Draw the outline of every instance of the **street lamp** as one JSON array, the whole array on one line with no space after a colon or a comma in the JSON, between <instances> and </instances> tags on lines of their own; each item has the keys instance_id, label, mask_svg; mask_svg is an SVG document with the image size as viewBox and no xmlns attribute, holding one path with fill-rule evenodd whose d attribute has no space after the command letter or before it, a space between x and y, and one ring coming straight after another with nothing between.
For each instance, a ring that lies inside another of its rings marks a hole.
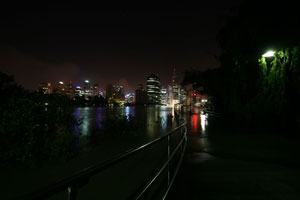
<instances>
[{"instance_id":1,"label":"street lamp","mask_svg":"<svg viewBox=\"0 0 300 200\"><path fill-rule=\"evenodd\" d=\"M262 55L262 57L274 57L275 55L275 51L269 50L271 51L269 51Z\"/></svg>"}]
</instances>

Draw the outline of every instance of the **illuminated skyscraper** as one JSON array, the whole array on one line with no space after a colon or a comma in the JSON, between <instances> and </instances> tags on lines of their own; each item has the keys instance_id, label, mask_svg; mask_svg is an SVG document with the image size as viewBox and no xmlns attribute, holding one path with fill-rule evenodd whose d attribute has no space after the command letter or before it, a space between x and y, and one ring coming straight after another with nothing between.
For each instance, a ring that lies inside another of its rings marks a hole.
<instances>
[{"instance_id":1,"label":"illuminated skyscraper","mask_svg":"<svg viewBox=\"0 0 300 200\"><path fill-rule=\"evenodd\" d=\"M168 104L168 100L167 89L165 86L162 86L161 89L161 104L163 105L167 105Z\"/></svg>"},{"instance_id":2,"label":"illuminated skyscraper","mask_svg":"<svg viewBox=\"0 0 300 200\"><path fill-rule=\"evenodd\" d=\"M83 87L85 96L91 96L92 92L91 85L90 86L90 81L89 80L85 80L84 82L84 86Z\"/></svg>"},{"instance_id":3,"label":"illuminated skyscraper","mask_svg":"<svg viewBox=\"0 0 300 200\"><path fill-rule=\"evenodd\" d=\"M177 81L176 69L173 70L172 80L172 84L173 92L172 91L173 95L173 102L174 104L179 103L179 91L180 89L178 84Z\"/></svg>"},{"instance_id":4,"label":"illuminated skyscraper","mask_svg":"<svg viewBox=\"0 0 300 200\"><path fill-rule=\"evenodd\" d=\"M147 94L148 104L160 104L161 95L161 91L160 80L158 76L153 74L150 74L147 79Z\"/></svg>"}]
</instances>

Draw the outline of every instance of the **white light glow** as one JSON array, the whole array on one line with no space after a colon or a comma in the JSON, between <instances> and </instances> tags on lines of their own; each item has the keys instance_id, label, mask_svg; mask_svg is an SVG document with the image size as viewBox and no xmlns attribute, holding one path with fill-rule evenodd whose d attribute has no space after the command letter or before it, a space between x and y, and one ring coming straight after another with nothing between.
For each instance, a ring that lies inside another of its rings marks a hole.
<instances>
[{"instance_id":1,"label":"white light glow","mask_svg":"<svg viewBox=\"0 0 300 200\"><path fill-rule=\"evenodd\" d=\"M275 53L275 51L270 51L266 52L266 53L261 56L263 57L274 57Z\"/></svg>"},{"instance_id":2,"label":"white light glow","mask_svg":"<svg viewBox=\"0 0 300 200\"><path fill-rule=\"evenodd\" d=\"M89 83L89 80L85 80L85 83Z\"/></svg>"},{"instance_id":3,"label":"white light glow","mask_svg":"<svg viewBox=\"0 0 300 200\"><path fill-rule=\"evenodd\" d=\"M201 122L202 133L205 133L207 122L207 116L206 115L202 113L202 110L201 112L201 116L200 114Z\"/></svg>"},{"instance_id":4,"label":"white light glow","mask_svg":"<svg viewBox=\"0 0 300 200\"><path fill-rule=\"evenodd\" d=\"M61 80L59 83L60 84L64 84Z\"/></svg>"}]
</instances>

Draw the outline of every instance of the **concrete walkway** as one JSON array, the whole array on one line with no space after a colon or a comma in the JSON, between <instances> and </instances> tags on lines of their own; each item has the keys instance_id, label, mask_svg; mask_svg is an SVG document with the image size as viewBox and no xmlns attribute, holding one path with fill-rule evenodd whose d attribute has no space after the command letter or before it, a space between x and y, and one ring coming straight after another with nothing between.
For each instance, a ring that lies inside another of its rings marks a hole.
<instances>
[{"instance_id":1,"label":"concrete walkway","mask_svg":"<svg viewBox=\"0 0 300 200\"><path fill-rule=\"evenodd\" d=\"M256 135L228 134L218 130L206 129L205 120L200 117L198 121L194 121L195 116L191 116L190 123L188 126L188 142L185 156L182 164L173 186L170 191L167 199L223 199L244 199L300 199L300 181L299 155L298 141L292 141L289 139L283 139L279 136L265 136Z\"/></svg>"}]
</instances>

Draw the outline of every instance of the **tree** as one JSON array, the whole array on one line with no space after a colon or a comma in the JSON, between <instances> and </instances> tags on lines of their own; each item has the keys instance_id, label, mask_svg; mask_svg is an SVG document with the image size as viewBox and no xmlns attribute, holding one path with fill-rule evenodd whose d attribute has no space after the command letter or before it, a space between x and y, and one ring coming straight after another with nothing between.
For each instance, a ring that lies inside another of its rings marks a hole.
<instances>
[{"instance_id":1,"label":"tree","mask_svg":"<svg viewBox=\"0 0 300 200\"><path fill-rule=\"evenodd\" d=\"M74 127L77 123L73 115L73 107L70 106L69 99L65 96L57 94L46 95L39 92L28 92L14 82L13 77L0 73L0 93L5 95L1 97L0 112L0 159L1 163L21 163L32 166L42 165L48 161L54 159L64 160L72 157L75 153L74 148L76 139Z\"/></svg>"},{"instance_id":2,"label":"tree","mask_svg":"<svg viewBox=\"0 0 300 200\"><path fill-rule=\"evenodd\" d=\"M231 16L227 18L226 23L217 36L217 40L222 51L221 55L219 58L221 65L223 88L221 97L229 112L238 118L256 122L260 121L264 123L268 120L273 124L275 120L285 126L287 121L292 121L296 119L295 113L299 113L299 106L297 102L299 100L299 46L299 26L300 22L298 12L295 12L296 5L294 3L270 4L260 2L260 4L250 1L243 1L238 16ZM277 52L276 56L272 62L267 63L262 56L267 49L272 49ZM290 112L293 107L293 116Z\"/></svg>"}]
</instances>

